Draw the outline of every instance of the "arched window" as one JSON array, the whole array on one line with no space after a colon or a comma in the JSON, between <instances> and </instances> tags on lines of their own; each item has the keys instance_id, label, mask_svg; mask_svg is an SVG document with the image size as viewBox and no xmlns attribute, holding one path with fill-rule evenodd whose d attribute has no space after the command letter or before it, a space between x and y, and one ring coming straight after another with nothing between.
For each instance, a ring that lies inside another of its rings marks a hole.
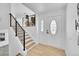
<instances>
[{"instance_id":1,"label":"arched window","mask_svg":"<svg viewBox=\"0 0 79 59\"><path fill-rule=\"evenodd\" d=\"M41 32L45 31L44 30L44 21L42 19L41 24Z\"/></svg>"},{"instance_id":2,"label":"arched window","mask_svg":"<svg viewBox=\"0 0 79 59\"><path fill-rule=\"evenodd\" d=\"M57 26L56 25L56 21L54 20L53 19L50 25L50 30L53 35L57 34L56 33Z\"/></svg>"}]
</instances>

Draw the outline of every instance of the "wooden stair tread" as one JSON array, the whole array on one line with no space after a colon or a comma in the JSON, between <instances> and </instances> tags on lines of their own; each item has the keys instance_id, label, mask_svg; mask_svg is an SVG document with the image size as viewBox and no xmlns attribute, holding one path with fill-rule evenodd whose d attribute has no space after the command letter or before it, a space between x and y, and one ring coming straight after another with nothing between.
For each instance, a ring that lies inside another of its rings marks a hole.
<instances>
[{"instance_id":1,"label":"wooden stair tread","mask_svg":"<svg viewBox=\"0 0 79 59\"><path fill-rule=\"evenodd\" d=\"M25 37L25 40L30 39L31 39L30 35L29 37ZM19 37L20 40L23 40L23 37Z\"/></svg>"},{"instance_id":2,"label":"wooden stair tread","mask_svg":"<svg viewBox=\"0 0 79 59\"><path fill-rule=\"evenodd\" d=\"M22 41L23 41L23 38L18 38ZM32 39L30 38L26 38L25 40Z\"/></svg>"},{"instance_id":3,"label":"wooden stair tread","mask_svg":"<svg viewBox=\"0 0 79 59\"><path fill-rule=\"evenodd\" d=\"M25 38L30 37L29 35L25 35ZM18 36L19 38L23 38L23 36Z\"/></svg>"},{"instance_id":4,"label":"wooden stair tread","mask_svg":"<svg viewBox=\"0 0 79 59\"><path fill-rule=\"evenodd\" d=\"M30 40L31 40L33 39L28 39L26 40L24 41L26 42Z\"/></svg>"},{"instance_id":5,"label":"wooden stair tread","mask_svg":"<svg viewBox=\"0 0 79 59\"><path fill-rule=\"evenodd\" d=\"M23 34L23 32L19 31L20 32L17 31L18 34ZM25 34L27 33L26 31Z\"/></svg>"},{"instance_id":6,"label":"wooden stair tread","mask_svg":"<svg viewBox=\"0 0 79 59\"><path fill-rule=\"evenodd\" d=\"M36 43L34 42L30 43L29 45L25 44L25 46L28 50L29 49Z\"/></svg>"},{"instance_id":7,"label":"wooden stair tread","mask_svg":"<svg viewBox=\"0 0 79 59\"><path fill-rule=\"evenodd\" d=\"M29 42L33 42L33 40L29 40L24 42L26 43L24 44L28 44Z\"/></svg>"},{"instance_id":8,"label":"wooden stair tread","mask_svg":"<svg viewBox=\"0 0 79 59\"><path fill-rule=\"evenodd\" d=\"M20 33L16 34L21 37L24 35L22 34L18 34ZM25 34L25 36L30 36L27 34Z\"/></svg>"},{"instance_id":9,"label":"wooden stair tread","mask_svg":"<svg viewBox=\"0 0 79 59\"><path fill-rule=\"evenodd\" d=\"M31 39L30 35L29 37L25 38L26 39Z\"/></svg>"},{"instance_id":10,"label":"wooden stair tread","mask_svg":"<svg viewBox=\"0 0 79 59\"><path fill-rule=\"evenodd\" d=\"M28 46L32 44L33 43L35 42L32 41L30 42L25 44L25 46Z\"/></svg>"}]
</instances>

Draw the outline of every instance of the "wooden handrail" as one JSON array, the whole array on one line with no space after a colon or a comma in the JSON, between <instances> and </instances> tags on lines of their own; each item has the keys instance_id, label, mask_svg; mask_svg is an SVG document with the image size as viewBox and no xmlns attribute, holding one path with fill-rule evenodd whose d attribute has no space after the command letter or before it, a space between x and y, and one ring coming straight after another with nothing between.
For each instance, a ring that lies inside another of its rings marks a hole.
<instances>
[{"instance_id":1,"label":"wooden handrail","mask_svg":"<svg viewBox=\"0 0 79 59\"><path fill-rule=\"evenodd\" d=\"M10 13L10 26L12 26L11 21L12 23L12 19L11 18L12 16L15 21L15 33L17 37L17 23L22 30L23 32L23 49L25 52L25 31L19 23L14 16Z\"/></svg>"}]
</instances>

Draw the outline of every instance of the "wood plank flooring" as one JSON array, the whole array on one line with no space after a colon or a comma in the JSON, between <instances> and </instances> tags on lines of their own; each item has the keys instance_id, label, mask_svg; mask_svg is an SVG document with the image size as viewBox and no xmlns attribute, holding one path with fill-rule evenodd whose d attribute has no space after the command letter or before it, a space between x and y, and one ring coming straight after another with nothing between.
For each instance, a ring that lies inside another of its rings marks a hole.
<instances>
[{"instance_id":1,"label":"wood plank flooring","mask_svg":"<svg viewBox=\"0 0 79 59\"><path fill-rule=\"evenodd\" d=\"M27 56L65 56L65 51L64 50L53 47L47 45L41 44L40 43L38 44L30 50L27 52Z\"/></svg>"}]
</instances>

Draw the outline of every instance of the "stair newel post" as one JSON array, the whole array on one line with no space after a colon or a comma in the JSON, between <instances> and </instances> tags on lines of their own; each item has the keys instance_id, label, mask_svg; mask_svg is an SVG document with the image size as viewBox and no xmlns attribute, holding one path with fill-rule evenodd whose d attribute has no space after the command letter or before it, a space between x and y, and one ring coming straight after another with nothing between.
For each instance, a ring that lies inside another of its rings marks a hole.
<instances>
[{"instance_id":1,"label":"stair newel post","mask_svg":"<svg viewBox=\"0 0 79 59\"><path fill-rule=\"evenodd\" d=\"M23 29L23 49L25 52L25 31Z\"/></svg>"},{"instance_id":2,"label":"stair newel post","mask_svg":"<svg viewBox=\"0 0 79 59\"><path fill-rule=\"evenodd\" d=\"M15 21L15 32L16 34L15 35L17 36L17 21Z\"/></svg>"}]
</instances>

